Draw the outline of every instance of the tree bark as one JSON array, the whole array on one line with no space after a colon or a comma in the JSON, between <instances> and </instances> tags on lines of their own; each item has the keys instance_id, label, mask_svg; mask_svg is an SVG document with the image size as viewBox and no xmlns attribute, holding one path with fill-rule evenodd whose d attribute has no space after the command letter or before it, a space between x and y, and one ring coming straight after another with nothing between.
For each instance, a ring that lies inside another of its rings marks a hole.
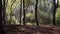
<instances>
[{"instance_id":1,"label":"tree bark","mask_svg":"<svg viewBox=\"0 0 60 34\"><path fill-rule=\"evenodd\" d=\"M36 0L35 11L35 16L37 27L39 25L38 22L37 12L38 0Z\"/></svg>"},{"instance_id":2,"label":"tree bark","mask_svg":"<svg viewBox=\"0 0 60 34\"><path fill-rule=\"evenodd\" d=\"M5 0L3 0L3 8L2 6L3 10L3 15L2 20L3 18L3 23L6 24L5 19L5 15L6 11L5 8L6 10L5 4Z\"/></svg>"},{"instance_id":3,"label":"tree bark","mask_svg":"<svg viewBox=\"0 0 60 34\"><path fill-rule=\"evenodd\" d=\"M20 1L21 3L20 7L21 5L20 10L20 26L22 22L21 22L22 10L22 0Z\"/></svg>"},{"instance_id":4,"label":"tree bark","mask_svg":"<svg viewBox=\"0 0 60 34\"><path fill-rule=\"evenodd\" d=\"M23 25L25 25L25 1L23 0Z\"/></svg>"},{"instance_id":5,"label":"tree bark","mask_svg":"<svg viewBox=\"0 0 60 34\"><path fill-rule=\"evenodd\" d=\"M5 34L3 27L2 18L2 0L0 0L0 34Z\"/></svg>"},{"instance_id":6,"label":"tree bark","mask_svg":"<svg viewBox=\"0 0 60 34\"><path fill-rule=\"evenodd\" d=\"M53 0L54 7L53 16L53 25L57 25L56 24L55 20L56 21L55 17L56 13L56 10L58 6L58 4L57 2L57 5L55 1L57 0ZM58 0L56 1L58 2Z\"/></svg>"}]
</instances>

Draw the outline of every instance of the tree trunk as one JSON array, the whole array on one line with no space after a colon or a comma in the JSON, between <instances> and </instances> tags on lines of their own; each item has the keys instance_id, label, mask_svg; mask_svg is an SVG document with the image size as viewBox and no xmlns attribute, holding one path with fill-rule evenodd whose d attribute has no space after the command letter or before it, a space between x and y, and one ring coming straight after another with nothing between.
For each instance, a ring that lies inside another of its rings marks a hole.
<instances>
[{"instance_id":1,"label":"tree trunk","mask_svg":"<svg viewBox=\"0 0 60 34\"><path fill-rule=\"evenodd\" d=\"M54 6L53 17L53 25L56 25L55 21L56 21L55 17L56 13L56 10L58 6L58 3L55 2L56 0L53 0ZM58 2L58 0L57 1Z\"/></svg>"},{"instance_id":2,"label":"tree trunk","mask_svg":"<svg viewBox=\"0 0 60 34\"><path fill-rule=\"evenodd\" d=\"M23 25L25 25L25 1L23 0Z\"/></svg>"},{"instance_id":3,"label":"tree trunk","mask_svg":"<svg viewBox=\"0 0 60 34\"><path fill-rule=\"evenodd\" d=\"M2 20L3 18L3 23L6 24L5 19L5 15L6 11L5 8L6 10L5 4L5 0L3 0L3 8L2 6L3 10L3 15Z\"/></svg>"},{"instance_id":4,"label":"tree trunk","mask_svg":"<svg viewBox=\"0 0 60 34\"><path fill-rule=\"evenodd\" d=\"M2 0L0 0L0 34L5 34L3 27L2 18Z\"/></svg>"},{"instance_id":5,"label":"tree trunk","mask_svg":"<svg viewBox=\"0 0 60 34\"><path fill-rule=\"evenodd\" d=\"M37 27L39 25L38 22L37 12L38 0L36 0L35 11L35 16Z\"/></svg>"},{"instance_id":6,"label":"tree trunk","mask_svg":"<svg viewBox=\"0 0 60 34\"><path fill-rule=\"evenodd\" d=\"M21 22L22 10L22 0L20 1L21 3L20 7L21 5L20 10L20 26L22 22Z\"/></svg>"}]
</instances>

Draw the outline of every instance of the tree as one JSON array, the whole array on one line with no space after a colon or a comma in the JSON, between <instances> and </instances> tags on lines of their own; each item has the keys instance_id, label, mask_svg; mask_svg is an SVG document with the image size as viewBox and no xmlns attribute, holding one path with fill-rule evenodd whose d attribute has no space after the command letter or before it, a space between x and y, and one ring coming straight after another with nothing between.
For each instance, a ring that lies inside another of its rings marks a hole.
<instances>
[{"instance_id":1,"label":"tree","mask_svg":"<svg viewBox=\"0 0 60 34\"><path fill-rule=\"evenodd\" d=\"M20 7L21 5L20 10L20 24L21 26L21 22L22 10L22 0L20 1L21 3Z\"/></svg>"},{"instance_id":2,"label":"tree","mask_svg":"<svg viewBox=\"0 0 60 34\"><path fill-rule=\"evenodd\" d=\"M23 25L25 25L25 2L26 1L22 0L23 2Z\"/></svg>"},{"instance_id":3,"label":"tree","mask_svg":"<svg viewBox=\"0 0 60 34\"><path fill-rule=\"evenodd\" d=\"M56 25L55 20L56 10L58 6L58 0L57 1L57 2L56 4L56 0L53 0L54 6L53 17L53 25Z\"/></svg>"},{"instance_id":4,"label":"tree","mask_svg":"<svg viewBox=\"0 0 60 34\"><path fill-rule=\"evenodd\" d=\"M5 12L6 14L6 8L5 4L6 4L5 0L3 0L3 8L2 6L3 10L3 19L2 17L4 24L6 24L5 19L5 14L6 16Z\"/></svg>"},{"instance_id":5,"label":"tree","mask_svg":"<svg viewBox=\"0 0 60 34\"><path fill-rule=\"evenodd\" d=\"M3 27L2 18L2 0L0 0L0 34L5 34Z\"/></svg>"},{"instance_id":6,"label":"tree","mask_svg":"<svg viewBox=\"0 0 60 34\"><path fill-rule=\"evenodd\" d=\"M38 0L36 0L35 11L35 16L37 27L39 25L38 22L37 12Z\"/></svg>"}]
</instances>

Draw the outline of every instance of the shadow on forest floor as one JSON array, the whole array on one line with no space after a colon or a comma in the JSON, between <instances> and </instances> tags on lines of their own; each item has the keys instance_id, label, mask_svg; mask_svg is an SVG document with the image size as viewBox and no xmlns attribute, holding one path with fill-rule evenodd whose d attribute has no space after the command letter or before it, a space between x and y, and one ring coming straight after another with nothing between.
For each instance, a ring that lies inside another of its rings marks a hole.
<instances>
[{"instance_id":1,"label":"shadow on forest floor","mask_svg":"<svg viewBox=\"0 0 60 34\"><path fill-rule=\"evenodd\" d=\"M6 33L7 34L60 34L60 27L58 26L51 26L47 25L35 26L28 26L16 25L15 26L13 25L7 26L9 25L4 25L4 29Z\"/></svg>"}]
</instances>

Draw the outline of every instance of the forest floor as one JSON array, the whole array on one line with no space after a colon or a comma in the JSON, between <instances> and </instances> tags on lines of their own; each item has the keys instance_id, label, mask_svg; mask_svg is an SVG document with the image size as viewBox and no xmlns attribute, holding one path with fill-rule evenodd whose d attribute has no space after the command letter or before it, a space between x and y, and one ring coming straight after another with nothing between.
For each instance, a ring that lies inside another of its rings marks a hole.
<instances>
[{"instance_id":1,"label":"forest floor","mask_svg":"<svg viewBox=\"0 0 60 34\"><path fill-rule=\"evenodd\" d=\"M60 26L54 25L56 26L53 25L49 26L51 25L46 25L34 26L27 26L19 25L13 26L15 25L7 26L8 25L4 26L4 31L5 29L6 34L60 34Z\"/></svg>"}]
</instances>

